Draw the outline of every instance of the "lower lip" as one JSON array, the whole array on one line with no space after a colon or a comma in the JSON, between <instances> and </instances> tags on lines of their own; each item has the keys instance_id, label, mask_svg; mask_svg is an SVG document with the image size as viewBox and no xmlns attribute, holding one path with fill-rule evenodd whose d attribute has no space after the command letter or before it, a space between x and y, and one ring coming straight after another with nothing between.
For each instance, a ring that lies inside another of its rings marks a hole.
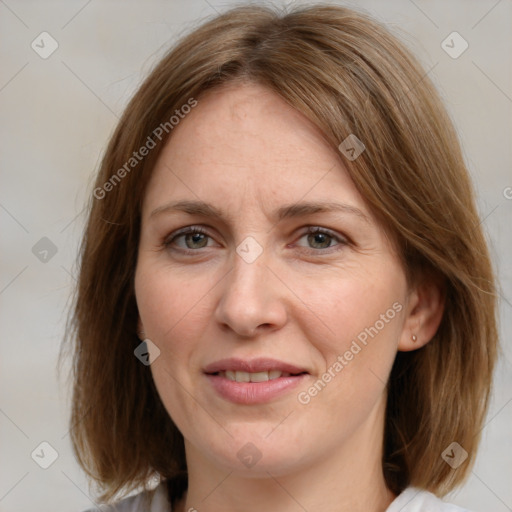
<instances>
[{"instance_id":1,"label":"lower lip","mask_svg":"<svg viewBox=\"0 0 512 512\"><path fill-rule=\"evenodd\" d=\"M233 381L218 375L206 375L216 392L223 398L234 403L249 405L266 403L289 392L299 384L308 374L302 374L297 376L281 377L263 382L251 383Z\"/></svg>"}]
</instances>

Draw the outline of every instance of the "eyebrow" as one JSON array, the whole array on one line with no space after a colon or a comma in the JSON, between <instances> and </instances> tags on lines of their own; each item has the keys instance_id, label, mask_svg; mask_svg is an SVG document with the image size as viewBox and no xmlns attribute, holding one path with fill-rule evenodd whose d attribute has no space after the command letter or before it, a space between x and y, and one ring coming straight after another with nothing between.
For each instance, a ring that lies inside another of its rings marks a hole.
<instances>
[{"instance_id":1,"label":"eyebrow","mask_svg":"<svg viewBox=\"0 0 512 512\"><path fill-rule=\"evenodd\" d=\"M354 206L342 203L328 202L302 202L286 205L281 207L274 212L272 216L276 221L307 216L320 213L325 213L340 212L346 214L355 215L367 223L371 223L367 215ZM184 212L188 214L229 220L230 216L225 213L220 209L202 201L196 201L182 200L168 203L157 208L151 212L150 218L163 213L173 213Z\"/></svg>"}]
</instances>

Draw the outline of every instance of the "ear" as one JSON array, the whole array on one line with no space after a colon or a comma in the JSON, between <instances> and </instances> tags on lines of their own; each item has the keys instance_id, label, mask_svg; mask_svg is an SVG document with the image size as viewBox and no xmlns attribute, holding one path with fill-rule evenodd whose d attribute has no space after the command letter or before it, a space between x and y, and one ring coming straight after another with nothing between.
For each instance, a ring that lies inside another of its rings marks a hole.
<instances>
[{"instance_id":1,"label":"ear","mask_svg":"<svg viewBox=\"0 0 512 512\"><path fill-rule=\"evenodd\" d=\"M421 282L411 289L406 310L406 315L398 346L398 351L411 351L420 348L428 343L434 336L438 329L444 312L445 300L444 286L441 280L429 274L424 277Z\"/></svg>"}]
</instances>

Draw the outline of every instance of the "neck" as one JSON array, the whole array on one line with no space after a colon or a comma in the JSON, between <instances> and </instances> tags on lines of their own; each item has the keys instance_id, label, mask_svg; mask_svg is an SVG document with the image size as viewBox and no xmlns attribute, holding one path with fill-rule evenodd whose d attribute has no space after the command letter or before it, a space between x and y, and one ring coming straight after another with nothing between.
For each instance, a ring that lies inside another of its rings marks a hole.
<instances>
[{"instance_id":1,"label":"neck","mask_svg":"<svg viewBox=\"0 0 512 512\"><path fill-rule=\"evenodd\" d=\"M361 425L342 446L312 461L305 466L278 476L269 471L253 477L241 476L234 470L217 467L186 443L189 474L188 491L175 509L176 512L214 512L220 510L227 512L259 512L263 510L278 510L282 512L295 512L305 510L321 510L325 512L384 512L395 497L386 487L382 469L382 437L385 401L377 405L365 425Z\"/></svg>"}]
</instances>

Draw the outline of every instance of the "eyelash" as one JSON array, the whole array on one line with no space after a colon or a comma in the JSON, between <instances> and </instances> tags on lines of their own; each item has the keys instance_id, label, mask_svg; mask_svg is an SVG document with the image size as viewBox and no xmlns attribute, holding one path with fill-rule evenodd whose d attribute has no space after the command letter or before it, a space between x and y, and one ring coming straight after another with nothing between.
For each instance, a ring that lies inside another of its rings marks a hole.
<instances>
[{"instance_id":1,"label":"eyelash","mask_svg":"<svg viewBox=\"0 0 512 512\"><path fill-rule=\"evenodd\" d=\"M305 236L313 234L323 234L328 236L337 242L337 244L323 249L319 249L309 248L301 247L312 254L330 253L350 244L349 238L340 236L327 229L316 226L308 226L306 231L300 236L299 240ZM182 254L191 255L197 255L201 249L193 249L175 248L171 247L172 243L176 241L179 237L189 234L201 234L213 239L208 232L200 226L188 226L173 233L163 241L163 246L168 249L181 252Z\"/></svg>"}]
</instances>

